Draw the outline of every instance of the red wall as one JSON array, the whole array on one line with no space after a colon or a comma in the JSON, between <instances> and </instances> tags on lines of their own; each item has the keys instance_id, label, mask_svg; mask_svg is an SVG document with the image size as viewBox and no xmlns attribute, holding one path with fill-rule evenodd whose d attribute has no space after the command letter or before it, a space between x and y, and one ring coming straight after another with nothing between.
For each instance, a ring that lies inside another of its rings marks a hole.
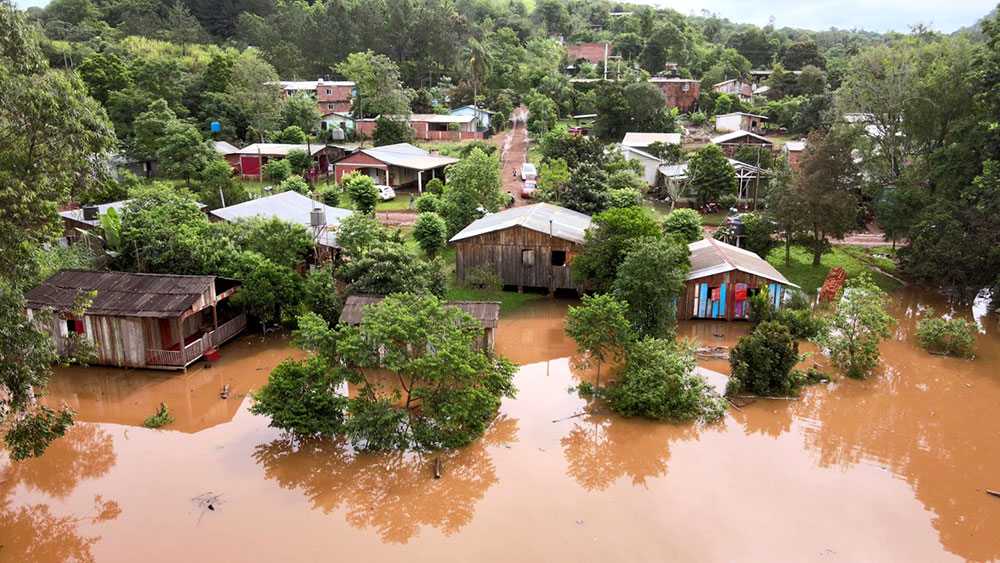
<instances>
[{"instance_id":1,"label":"red wall","mask_svg":"<svg viewBox=\"0 0 1000 563\"><path fill-rule=\"evenodd\" d=\"M374 166L386 167L384 163L362 152L357 152L340 160L335 163L335 179L337 183L341 182L342 176L352 172L360 168L370 168Z\"/></svg>"},{"instance_id":2,"label":"red wall","mask_svg":"<svg viewBox=\"0 0 1000 563\"><path fill-rule=\"evenodd\" d=\"M700 94L700 83L696 81L680 82L667 82L652 82L659 87L666 97L668 108L677 108L682 112L687 113L693 111L694 106L698 99ZM688 92L683 89L685 85L688 85Z\"/></svg>"}]
</instances>

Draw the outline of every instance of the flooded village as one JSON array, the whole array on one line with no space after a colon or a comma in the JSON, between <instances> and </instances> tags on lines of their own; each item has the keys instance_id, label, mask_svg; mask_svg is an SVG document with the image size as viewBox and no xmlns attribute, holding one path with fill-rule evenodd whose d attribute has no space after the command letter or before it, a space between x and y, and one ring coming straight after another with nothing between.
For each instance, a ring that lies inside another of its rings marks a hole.
<instances>
[{"instance_id":1,"label":"flooded village","mask_svg":"<svg viewBox=\"0 0 1000 563\"><path fill-rule=\"evenodd\" d=\"M944 9L917 3L888 12L865 6L807 4L720 13L616 2L368 0L297 2L0 0L0 562L178 561L1000 561L1000 204L1000 6L977 1Z\"/></svg>"}]
</instances>

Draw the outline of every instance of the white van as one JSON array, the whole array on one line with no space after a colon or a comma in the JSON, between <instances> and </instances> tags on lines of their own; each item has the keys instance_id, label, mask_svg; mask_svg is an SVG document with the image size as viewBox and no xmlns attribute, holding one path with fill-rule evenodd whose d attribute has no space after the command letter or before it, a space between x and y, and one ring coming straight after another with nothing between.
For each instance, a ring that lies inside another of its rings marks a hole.
<instances>
[{"instance_id":1,"label":"white van","mask_svg":"<svg viewBox=\"0 0 1000 563\"><path fill-rule=\"evenodd\" d=\"M537 172L536 168L533 164L525 162L521 168L521 180L536 179L537 177Z\"/></svg>"}]
</instances>

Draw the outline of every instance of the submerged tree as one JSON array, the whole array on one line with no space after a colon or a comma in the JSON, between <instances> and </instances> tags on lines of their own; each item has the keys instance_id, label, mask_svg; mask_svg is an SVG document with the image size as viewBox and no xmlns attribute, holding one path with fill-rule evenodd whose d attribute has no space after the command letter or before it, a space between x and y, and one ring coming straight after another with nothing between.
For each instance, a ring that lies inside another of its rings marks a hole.
<instances>
[{"instance_id":1,"label":"submerged tree","mask_svg":"<svg viewBox=\"0 0 1000 563\"><path fill-rule=\"evenodd\" d=\"M859 277L849 280L842 291L835 311L830 318L830 330L822 342L828 350L831 360L851 377L862 378L876 366L880 359L879 344L892 336L890 329L894 319L885 311L886 295L870 278L866 273Z\"/></svg>"},{"instance_id":2,"label":"submerged tree","mask_svg":"<svg viewBox=\"0 0 1000 563\"><path fill-rule=\"evenodd\" d=\"M763 396L794 395L803 382L792 370L799 361L798 344L792 337L788 328L774 321L767 321L762 323L749 333L743 336L733 348L729 359L732 372L726 390L729 395L745 392Z\"/></svg>"},{"instance_id":3,"label":"submerged tree","mask_svg":"<svg viewBox=\"0 0 1000 563\"><path fill-rule=\"evenodd\" d=\"M628 253L619 268L612 288L612 294L627 305L626 316L639 337L663 338L671 340L675 337L673 329L676 322L676 300L683 288L690 268L689 250L683 242L671 239L648 239L639 242Z\"/></svg>"},{"instance_id":4,"label":"submerged tree","mask_svg":"<svg viewBox=\"0 0 1000 563\"><path fill-rule=\"evenodd\" d=\"M601 367L604 362L614 361L622 357L629 342L632 338L632 328L626 317L627 306L610 295L583 296L582 305L578 307L570 307L566 320L565 332L577 343L580 354L587 354L588 358L585 363L596 362L597 370L595 389L600 390L600 377Z\"/></svg>"},{"instance_id":5,"label":"submerged tree","mask_svg":"<svg viewBox=\"0 0 1000 563\"><path fill-rule=\"evenodd\" d=\"M516 394L512 381L516 365L490 351L474 348L484 331L473 317L434 298L407 294L392 294L380 303L365 307L365 322L359 326L342 325L335 330L315 314L301 317L297 342L317 354L304 362L287 360L273 371L267 385L257 394L253 412L271 416L273 425L303 436L345 434L358 449L395 449L457 447L465 445L481 436L499 408L501 399ZM356 393L349 398L338 392L344 380L356 387Z\"/></svg>"}]
</instances>

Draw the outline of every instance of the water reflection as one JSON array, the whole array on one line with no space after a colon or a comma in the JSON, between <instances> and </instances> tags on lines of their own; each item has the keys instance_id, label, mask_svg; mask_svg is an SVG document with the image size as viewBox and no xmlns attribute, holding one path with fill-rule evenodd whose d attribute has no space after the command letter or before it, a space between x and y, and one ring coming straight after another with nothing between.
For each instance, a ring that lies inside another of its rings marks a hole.
<instances>
[{"instance_id":1,"label":"water reflection","mask_svg":"<svg viewBox=\"0 0 1000 563\"><path fill-rule=\"evenodd\" d=\"M253 457L264 469L267 478L274 479L285 489L301 489L313 506L327 513L344 508L346 522L357 528L373 528L385 542L404 544L418 535L422 526L431 526L450 536L472 520L476 504L498 480L488 448L516 441L517 420L501 416L492 423L482 439L460 450L444 450L423 455L400 452L360 453L353 451L345 440L312 440L298 441L285 437L257 447ZM434 458L441 458L442 478L433 479Z\"/></svg>"},{"instance_id":2,"label":"water reflection","mask_svg":"<svg viewBox=\"0 0 1000 563\"><path fill-rule=\"evenodd\" d=\"M43 457L19 462L7 462L0 473L0 530L4 531L0 539L0 558L10 561L94 561L90 548L102 537L82 535L78 528L81 523L99 523L117 518L122 511L116 501L103 499L101 495L94 495L92 507L88 514L62 516L55 514L50 506L44 503L15 503L14 499L23 496L23 491L35 490L55 498L66 498L82 480L99 478L106 474L116 461L110 435L99 427L90 425L74 425L64 437L54 442Z\"/></svg>"},{"instance_id":3,"label":"water reflection","mask_svg":"<svg viewBox=\"0 0 1000 563\"><path fill-rule=\"evenodd\" d=\"M540 300L513 310L501 311L499 328L496 332L496 350L514 362L523 365L549 361L567 357L576 353L576 343L565 335L564 322L568 307L578 305L579 301L557 298Z\"/></svg>"},{"instance_id":4,"label":"water reflection","mask_svg":"<svg viewBox=\"0 0 1000 563\"><path fill-rule=\"evenodd\" d=\"M669 424L636 419L626 420L616 414L590 414L575 421L560 442L568 465L567 473L587 490L604 490L624 476L634 485L645 485L648 479L660 477L667 473L671 442L696 439L701 427L695 424ZM600 411L607 413L607 406ZM724 423L716 423L721 428Z\"/></svg>"}]
</instances>

